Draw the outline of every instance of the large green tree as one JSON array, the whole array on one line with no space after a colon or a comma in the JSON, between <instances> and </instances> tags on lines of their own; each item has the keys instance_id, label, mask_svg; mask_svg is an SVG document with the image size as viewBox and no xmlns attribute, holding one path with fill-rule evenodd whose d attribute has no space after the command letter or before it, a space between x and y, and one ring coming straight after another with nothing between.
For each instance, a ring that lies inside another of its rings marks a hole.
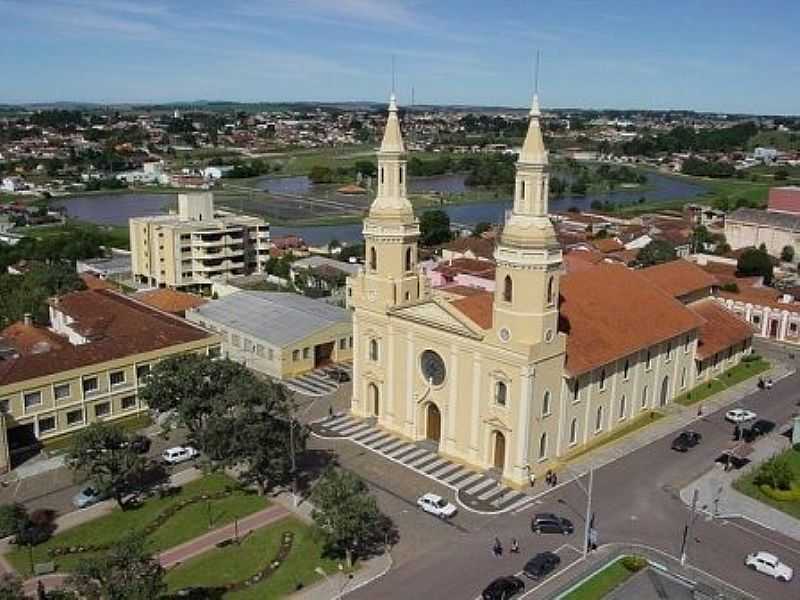
<instances>
[{"instance_id":1,"label":"large green tree","mask_svg":"<svg viewBox=\"0 0 800 600\"><path fill-rule=\"evenodd\" d=\"M139 489L142 484L147 468L147 460L132 448L129 438L120 426L96 422L75 434L72 446L67 456L67 462L71 468L87 477L99 493L104 496L114 498L122 509L126 509L125 496Z\"/></svg>"},{"instance_id":2,"label":"large green tree","mask_svg":"<svg viewBox=\"0 0 800 600\"><path fill-rule=\"evenodd\" d=\"M762 276L765 285L769 285L773 277L773 263L771 258L763 249L747 248L739 257L737 263L737 274L740 276Z\"/></svg>"},{"instance_id":3,"label":"large green tree","mask_svg":"<svg viewBox=\"0 0 800 600\"><path fill-rule=\"evenodd\" d=\"M68 581L68 585L77 590L81 597L87 600L152 600L160 597L167 587L164 581L164 570L156 559L147 552L142 537L131 536L118 541L103 555L86 558L80 561Z\"/></svg>"},{"instance_id":4,"label":"large green tree","mask_svg":"<svg viewBox=\"0 0 800 600\"><path fill-rule=\"evenodd\" d=\"M312 513L312 517L325 538L326 547L328 551L345 555L349 567L354 559L375 550L377 546L384 542L392 531L392 524L390 519L381 513L374 497L370 495L366 484L355 475L347 471L332 469L325 474L315 487L311 497L315 507Z\"/></svg>"},{"instance_id":5,"label":"large green tree","mask_svg":"<svg viewBox=\"0 0 800 600\"><path fill-rule=\"evenodd\" d=\"M26 597L23 588L22 580L16 575L7 573L0 576L0 600L19 600Z\"/></svg>"},{"instance_id":6,"label":"large green tree","mask_svg":"<svg viewBox=\"0 0 800 600\"><path fill-rule=\"evenodd\" d=\"M431 246L441 244L449 241L452 237L450 229L450 220L449 216L445 211L439 210L430 210L422 213L420 217L420 243L425 246Z\"/></svg>"},{"instance_id":7,"label":"large green tree","mask_svg":"<svg viewBox=\"0 0 800 600\"><path fill-rule=\"evenodd\" d=\"M653 240L641 249L636 259L636 264L640 266L645 267L668 262L676 259L677 257L674 246L670 243L664 240Z\"/></svg>"}]
</instances>

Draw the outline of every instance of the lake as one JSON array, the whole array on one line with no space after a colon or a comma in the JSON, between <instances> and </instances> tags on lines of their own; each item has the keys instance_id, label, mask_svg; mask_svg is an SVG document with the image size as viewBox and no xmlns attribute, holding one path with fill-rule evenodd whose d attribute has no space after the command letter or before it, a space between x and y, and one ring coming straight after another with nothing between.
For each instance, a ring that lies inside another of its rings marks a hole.
<instances>
[{"instance_id":1,"label":"lake","mask_svg":"<svg viewBox=\"0 0 800 600\"><path fill-rule=\"evenodd\" d=\"M164 214L176 206L176 197L172 194L157 194L133 193L129 194L104 194L81 196L52 201L52 206L64 206L69 217L104 225L126 225L130 217ZM592 202L596 200L625 204L636 203L642 196L648 201L668 200L676 198L691 198L707 192L703 186L676 178L648 172L647 190L621 189L611 193L560 197L550 201L551 209L561 212L573 207L588 211ZM362 223L342 225L298 227L286 226L272 226L274 237L291 233L300 235L309 243L315 245L326 243L332 239L351 242L361 239ZM446 206L445 210L454 222L470 225L483 221L492 222L501 222L507 209L511 208L512 200L510 196L506 199ZM464 191L464 175L449 174L440 176L409 179L409 191L416 192L434 191L455 193ZM307 194L312 186L307 177L293 177L271 178L265 177L257 181L257 187L277 193Z\"/></svg>"}]
</instances>

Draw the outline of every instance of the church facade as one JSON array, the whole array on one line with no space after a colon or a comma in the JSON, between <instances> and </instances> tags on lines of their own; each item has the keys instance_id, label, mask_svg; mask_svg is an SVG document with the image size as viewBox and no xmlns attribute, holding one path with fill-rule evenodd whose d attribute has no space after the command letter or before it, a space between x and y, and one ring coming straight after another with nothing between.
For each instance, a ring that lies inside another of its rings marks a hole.
<instances>
[{"instance_id":1,"label":"church facade","mask_svg":"<svg viewBox=\"0 0 800 600\"><path fill-rule=\"evenodd\" d=\"M364 222L365 264L358 274L348 279L348 305L353 311L353 416L376 419L380 427L413 441L432 440L442 455L476 468L492 470L507 483L522 485L550 468L563 457L644 412L663 405L692 387L698 375L695 360L703 318L634 271L611 265L562 277L562 252L548 213L548 154L543 143L538 102L534 97L527 134L517 164L513 209L498 240L494 256L496 264L494 292L481 291L453 301L432 291L417 261L419 225L406 194L406 154L393 96L378 159L378 193ZM749 340L736 345L736 358L749 351Z\"/></svg>"}]
</instances>

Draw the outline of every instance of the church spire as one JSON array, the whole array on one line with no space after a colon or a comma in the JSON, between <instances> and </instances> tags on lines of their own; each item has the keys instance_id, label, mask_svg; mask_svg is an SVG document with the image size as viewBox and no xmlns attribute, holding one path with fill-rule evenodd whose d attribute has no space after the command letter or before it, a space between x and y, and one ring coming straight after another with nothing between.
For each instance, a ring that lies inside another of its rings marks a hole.
<instances>
[{"instance_id":1,"label":"church spire","mask_svg":"<svg viewBox=\"0 0 800 600\"><path fill-rule=\"evenodd\" d=\"M406 195L406 168L405 149L397 113L398 111L395 97L393 93L390 98L387 121L381 146L377 154L378 162L378 188L376 197L370 208L370 218L413 220L413 209Z\"/></svg>"},{"instance_id":2,"label":"church spire","mask_svg":"<svg viewBox=\"0 0 800 600\"><path fill-rule=\"evenodd\" d=\"M538 94L535 93L529 115L530 117L528 130L519 157L519 163L526 163L544 165L548 164L548 157L544 145L540 125L540 119L541 113L539 105Z\"/></svg>"}]
</instances>

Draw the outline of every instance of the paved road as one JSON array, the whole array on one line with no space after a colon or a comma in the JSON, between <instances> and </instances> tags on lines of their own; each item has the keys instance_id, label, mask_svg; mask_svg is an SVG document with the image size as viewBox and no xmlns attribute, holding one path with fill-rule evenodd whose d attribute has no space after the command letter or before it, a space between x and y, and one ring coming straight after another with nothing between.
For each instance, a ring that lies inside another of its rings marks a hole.
<instances>
[{"instance_id":1,"label":"paved road","mask_svg":"<svg viewBox=\"0 0 800 600\"><path fill-rule=\"evenodd\" d=\"M409 545L401 537L400 558L395 569L375 583L353 593L351 598L397 599L415 597L475 598L489 581L496 576L518 572L531 553L555 549L562 557L562 570L578 558L581 536L535 536L528 529L533 512L549 510L571 517L580 533L584 523L586 497L573 480L559 487L522 513L493 517L460 515L446 532L444 526L416 513L399 526L403 537L410 530L414 541ZM600 542L642 543L679 557L684 526L689 512L679 499L677 490L713 466L713 461L731 438L732 426L724 421L724 411L701 418L693 427L703 435L702 445L683 455L670 450L672 434L595 471L593 499ZM688 562L760 598L800 598L800 577L786 585L745 569L742 558L749 552L759 549L773 552L800 570L800 542L750 523L733 520L708 521L702 517L696 519L688 549ZM782 425L796 412L800 377L796 374L777 383L772 391L754 393L738 404ZM432 485L428 481L415 484L408 474L380 473L378 467L371 466L372 477L366 478L382 488L390 488L409 500ZM520 540L522 554L494 559L489 550L496 535L507 545L513 536ZM365 468L343 451L341 462L359 473ZM385 506L384 492L379 489L379 501ZM393 477L399 477L405 482L397 486ZM529 591L527 598L540 597Z\"/></svg>"}]
</instances>

